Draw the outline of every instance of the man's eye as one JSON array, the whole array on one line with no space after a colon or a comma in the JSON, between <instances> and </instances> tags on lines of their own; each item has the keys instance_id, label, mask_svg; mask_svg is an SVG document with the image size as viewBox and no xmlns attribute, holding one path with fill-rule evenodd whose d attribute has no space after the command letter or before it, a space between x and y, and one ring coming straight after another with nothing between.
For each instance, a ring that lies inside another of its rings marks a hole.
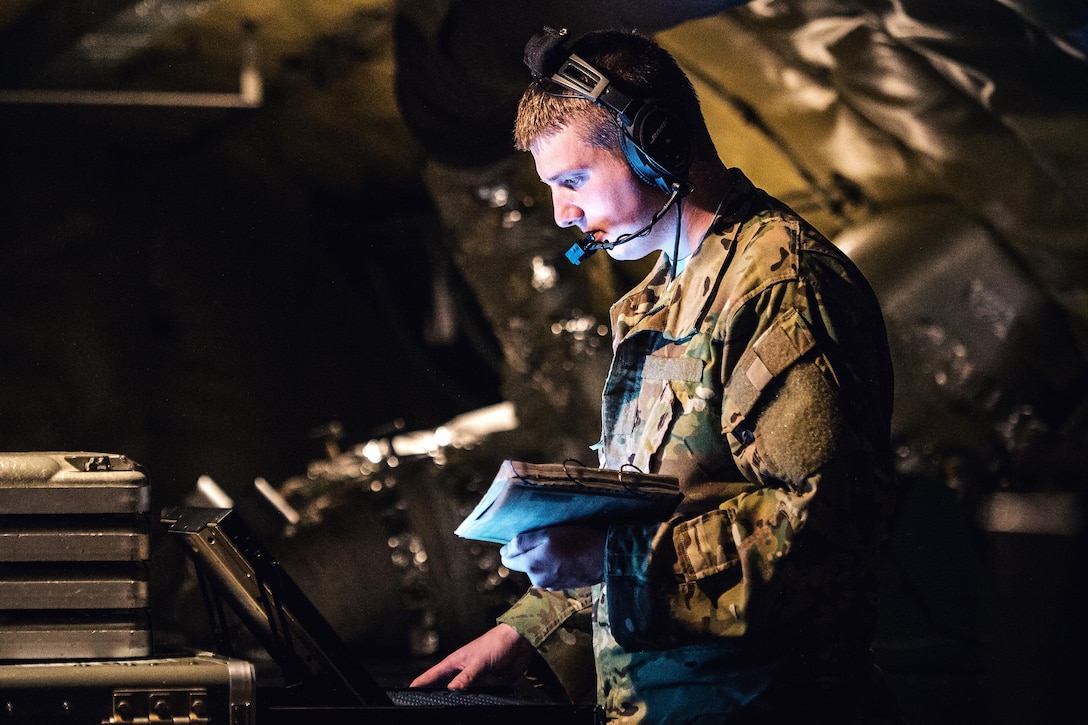
<instances>
[{"instance_id":1,"label":"man's eye","mask_svg":"<svg viewBox=\"0 0 1088 725\"><path fill-rule=\"evenodd\" d=\"M577 189L583 184L584 178L580 176L576 177L571 177L567 178L562 181L562 186L569 189Z\"/></svg>"}]
</instances>

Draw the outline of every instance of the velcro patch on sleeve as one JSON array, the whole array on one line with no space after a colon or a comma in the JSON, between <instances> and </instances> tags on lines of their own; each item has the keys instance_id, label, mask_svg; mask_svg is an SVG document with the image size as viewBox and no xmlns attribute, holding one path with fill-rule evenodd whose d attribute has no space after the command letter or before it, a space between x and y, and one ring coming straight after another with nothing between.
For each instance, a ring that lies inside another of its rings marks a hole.
<instances>
[{"instance_id":1,"label":"velcro patch on sleeve","mask_svg":"<svg viewBox=\"0 0 1088 725\"><path fill-rule=\"evenodd\" d=\"M728 382L726 398L723 407L723 429L729 433L745 418L755 405L767 385L815 346L815 340L806 323L797 310L791 310L775 324L769 327L741 357Z\"/></svg>"}]
</instances>

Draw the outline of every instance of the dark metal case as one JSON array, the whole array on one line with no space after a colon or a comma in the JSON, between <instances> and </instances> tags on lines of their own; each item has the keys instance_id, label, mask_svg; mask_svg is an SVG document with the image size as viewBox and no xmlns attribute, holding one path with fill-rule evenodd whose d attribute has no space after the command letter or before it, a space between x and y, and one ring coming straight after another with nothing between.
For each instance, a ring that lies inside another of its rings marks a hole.
<instances>
[{"instance_id":1,"label":"dark metal case","mask_svg":"<svg viewBox=\"0 0 1088 725\"><path fill-rule=\"evenodd\" d=\"M58 663L52 662L0 664L0 709L4 714L4 722L21 725L61 722L72 725L100 725L104 723L199 723L205 725L255 725L256 685L253 665L246 661L208 654L181 657Z\"/></svg>"}]
</instances>

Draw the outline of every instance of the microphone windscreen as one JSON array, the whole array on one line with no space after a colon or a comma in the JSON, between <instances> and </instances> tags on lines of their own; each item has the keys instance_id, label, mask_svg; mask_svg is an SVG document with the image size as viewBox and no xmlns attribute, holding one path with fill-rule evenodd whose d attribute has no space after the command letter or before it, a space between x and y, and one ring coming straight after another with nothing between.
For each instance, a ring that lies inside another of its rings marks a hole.
<instances>
[{"instance_id":1,"label":"microphone windscreen","mask_svg":"<svg viewBox=\"0 0 1088 725\"><path fill-rule=\"evenodd\" d=\"M563 47L566 37L566 31L558 31L547 27L541 32L536 34L527 42L524 52L524 62L531 72L533 77L537 79L553 75L569 54Z\"/></svg>"},{"instance_id":2,"label":"microphone windscreen","mask_svg":"<svg viewBox=\"0 0 1088 725\"><path fill-rule=\"evenodd\" d=\"M576 266L581 264L581 262L593 255L597 250L594 248L583 247L580 243L575 243L566 251L565 255L569 262Z\"/></svg>"}]
</instances>

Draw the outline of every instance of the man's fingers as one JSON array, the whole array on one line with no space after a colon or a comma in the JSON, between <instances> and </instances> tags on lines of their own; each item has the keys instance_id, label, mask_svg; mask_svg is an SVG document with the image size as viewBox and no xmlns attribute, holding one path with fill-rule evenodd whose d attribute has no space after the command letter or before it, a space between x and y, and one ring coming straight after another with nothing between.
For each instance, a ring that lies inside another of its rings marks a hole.
<instances>
[{"instance_id":1,"label":"man's fingers","mask_svg":"<svg viewBox=\"0 0 1088 725\"><path fill-rule=\"evenodd\" d=\"M449 679L449 677L457 672L458 668L444 661L442 661L419 675L410 683L410 687L423 687L438 684Z\"/></svg>"},{"instance_id":2,"label":"man's fingers","mask_svg":"<svg viewBox=\"0 0 1088 725\"><path fill-rule=\"evenodd\" d=\"M456 651L418 676L411 682L411 686L419 687L446 683L448 689L463 689L475 683L486 684L508 684L513 682L525 672L533 647L509 624L500 624Z\"/></svg>"},{"instance_id":3,"label":"man's fingers","mask_svg":"<svg viewBox=\"0 0 1088 725\"><path fill-rule=\"evenodd\" d=\"M528 531L517 535L514 539L501 547L500 552L503 557L512 558L522 555L548 542L547 537L542 532L536 531Z\"/></svg>"},{"instance_id":4,"label":"man's fingers","mask_svg":"<svg viewBox=\"0 0 1088 725\"><path fill-rule=\"evenodd\" d=\"M463 689L469 687L474 681L478 672L476 668L470 668L466 667L457 674L447 685L448 689Z\"/></svg>"}]
</instances>

